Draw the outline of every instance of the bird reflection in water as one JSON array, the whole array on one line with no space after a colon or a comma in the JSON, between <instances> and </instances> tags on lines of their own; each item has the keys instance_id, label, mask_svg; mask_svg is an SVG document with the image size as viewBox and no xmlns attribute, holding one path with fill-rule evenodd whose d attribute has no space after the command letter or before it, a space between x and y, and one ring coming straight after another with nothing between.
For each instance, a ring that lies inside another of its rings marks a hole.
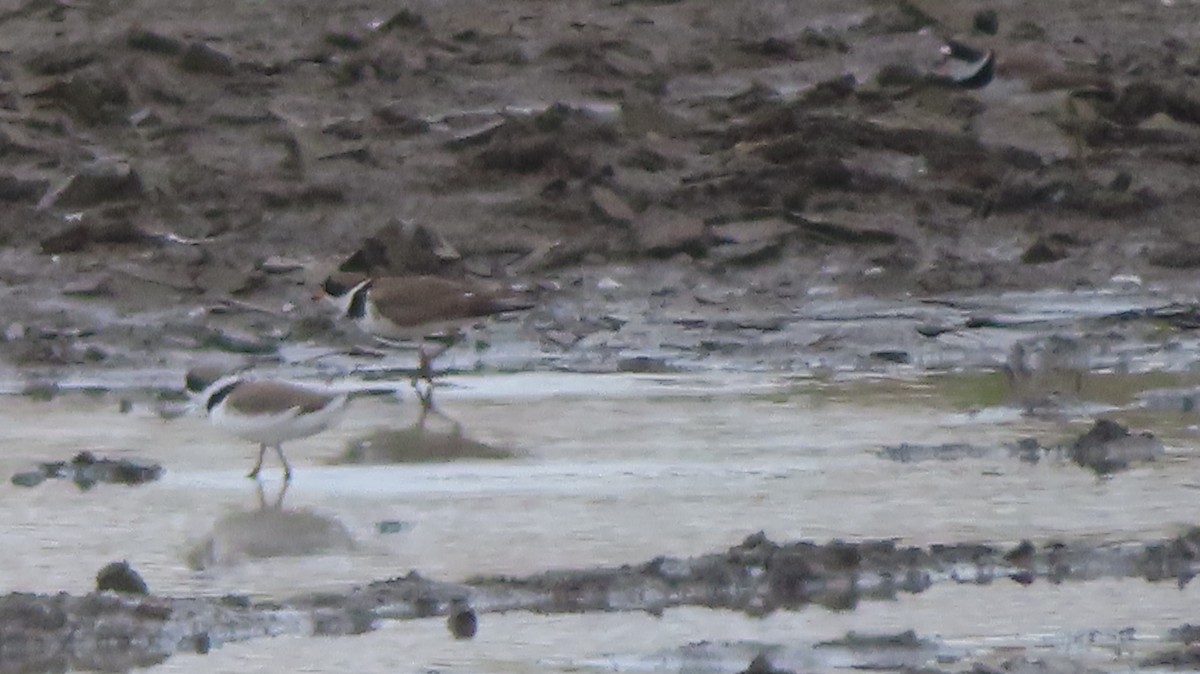
<instances>
[{"instance_id":1,"label":"bird reflection in water","mask_svg":"<svg viewBox=\"0 0 1200 674\"><path fill-rule=\"evenodd\" d=\"M1012 345L1002 368L1006 381L1010 398L1022 407L1027 415L1041 416L1067 404L1080 402L1084 397L1085 376L1090 371L1091 355L1088 344L1081 338L1056 334L1020 340Z\"/></svg>"},{"instance_id":2,"label":"bird reflection in water","mask_svg":"<svg viewBox=\"0 0 1200 674\"><path fill-rule=\"evenodd\" d=\"M210 533L187 553L186 560L190 568L198 570L235 566L246 562L281 557L297 557L351 551L357 547L350 531L336 518L302 509L284 509L283 502L290 483L284 481L272 502L267 501L263 484L256 481L258 508L231 513L217 520Z\"/></svg>"},{"instance_id":3,"label":"bird reflection in water","mask_svg":"<svg viewBox=\"0 0 1200 674\"><path fill-rule=\"evenodd\" d=\"M431 405L423 405L417 420L410 427L398 429L377 429L364 436L351 440L342 454L332 461L336 464L355 464L378 465L409 463L427 463L460 460L496 460L514 458L517 454L509 448L492 445L469 438L464 433L462 424Z\"/></svg>"}]
</instances>

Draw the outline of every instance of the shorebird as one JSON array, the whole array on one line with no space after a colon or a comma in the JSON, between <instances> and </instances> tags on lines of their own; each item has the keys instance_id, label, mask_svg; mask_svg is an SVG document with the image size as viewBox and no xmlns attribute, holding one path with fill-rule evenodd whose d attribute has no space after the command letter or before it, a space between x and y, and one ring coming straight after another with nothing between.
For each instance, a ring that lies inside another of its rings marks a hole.
<instances>
[{"instance_id":1,"label":"shorebird","mask_svg":"<svg viewBox=\"0 0 1200 674\"><path fill-rule=\"evenodd\" d=\"M282 442L311 436L327 429L339 421L349 398L347 393L329 393L290 382L248 379L236 374L213 379L211 373L197 369L188 371L185 382L188 393L205 409L211 423L237 436L260 445L258 459L248 477L255 479L259 476L266 451L270 447L274 448L284 469L285 480L291 480L291 469L282 449Z\"/></svg>"},{"instance_id":2,"label":"shorebird","mask_svg":"<svg viewBox=\"0 0 1200 674\"><path fill-rule=\"evenodd\" d=\"M534 304L522 298L493 292L474 283L431 276L404 276L371 278L357 273L338 272L325 279L320 292L338 308L340 315L351 320L362 330L384 341L418 341L419 376L432 385L431 362L463 337L463 328L483 317L532 308ZM424 343L441 334L440 345L433 353L426 351Z\"/></svg>"}]
</instances>

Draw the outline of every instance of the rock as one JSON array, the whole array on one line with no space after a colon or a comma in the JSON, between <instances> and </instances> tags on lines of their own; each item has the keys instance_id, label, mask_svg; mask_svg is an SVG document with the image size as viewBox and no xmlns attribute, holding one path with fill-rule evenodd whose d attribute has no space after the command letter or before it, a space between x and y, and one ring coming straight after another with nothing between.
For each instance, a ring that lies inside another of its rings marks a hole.
<instances>
[{"instance_id":1,"label":"rock","mask_svg":"<svg viewBox=\"0 0 1200 674\"><path fill-rule=\"evenodd\" d=\"M617 372L644 374L660 374L674 372L676 369L671 367L664 358L647 356L634 356L619 360L616 367Z\"/></svg>"},{"instance_id":2,"label":"rock","mask_svg":"<svg viewBox=\"0 0 1200 674\"><path fill-rule=\"evenodd\" d=\"M73 42L64 45L60 44L41 51L26 61L25 65L30 71L39 75L61 75L86 66L90 64L97 59L99 53L95 44L88 42Z\"/></svg>"},{"instance_id":3,"label":"rock","mask_svg":"<svg viewBox=\"0 0 1200 674\"><path fill-rule=\"evenodd\" d=\"M1200 267L1200 244L1182 241L1170 247L1156 252L1149 256L1149 262L1156 266L1175 269L1188 269Z\"/></svg>"},{"instance_id":4,"label":"rock","mask_svg":"<svg viewBox=\"0 0 1200 674\"><path fill-rule=\"evenodd\" d=\"M347 200L346 189L342 184L321 182L319 183L287 184L272 184L264 185L259 189L259 194L265 207L270 209L301 208L324 204L338 204L343 203Z\"/></svg>"},{"instance_id":5,"label":"rock","mask_svg":"<svg viewBox=\"0 0 1200 674\"><path fill-rule=\"evenodd\" d=\"M456 639L472 639L477 632L478 622L477 616L465 599L456 597L451 604L447 621L447 628Z\"/></svg>"},{"instance_id":6,"label":"rock","mask_svg":"<svg viewBox=\"0 0 1200 674\"><path fill-rule=\"evenodd\" d=\"M366 45L367 39L365 34L355 29L354 28L342 28L333 28L326 30L322 37L323 41L327 44L340 49L351 50L356 50L360 49Z\"/></svg>"},{"instance_id":7,"label":"rock","mask_svg":"<svg viewBox=\"0 0 1200 674\"><path fill-rule=\"evenodd\" d=\"M376 523L376 531L381 535L389 535L399 533L412 526L410 524L400 520L383 520Z\"/></svg>"},{"instance_id":8,"label":"rock","mask_svg":"<svg viewBox=\"0 0 1200 674\"><path fill-rule=\"evenodd\" d=\"M424 225L405 220L395 219L365 239L359 249L339 265L339 271L364 273L373 276L419 274L443 274L456 275L461 273L462 257L454 247L440 234Z\"/></svg>"},{"instance_id":9,"label":"rock","mask_svg":"<svg viewBox=\"0 0 1200 674\"><path fill-rule=\"evenodd\" d=\"M28 332L28 330L24 324L18 322L14 322L7 327L3 333L4 341L11 342L24 339Z\"/></svg>"},{"instance_id":10,"label":"rock","mask_svg":"<svg viewBox=\"0 0 1200 674\"><path fill-rule=\"evenodd\" d=\"M168 55L176 55L184 51L184 43L180 40L146 28L133 26L126 35L126 43L130 48Z\"/></svg>"},{"instance_id":11,"label":"rock","mask_svg":"<svg viewBox=\"0 0 1200 674\"><path fill-rule=\"evenodd\" d=\"M405 101L393 101L379 106L371 110L374 117L394 131L406 136L423 134L429 131L430 125L428 121L412 115L409 110L411 104Z\"/></svg>"},{"instance_id":12,"label":"rock","mask_svg":"<svg viewBox=\"0 0 1200 674\"><path fill-rule=\"evenodd\" d=\"M102 203L140 198L143 194L143 184L138 174L128 163L118 160L98 160L82 169L57 188L47 193L38 204L38 209L55 208L85 208Z\"/></svg>"},{"instance_id":13,"label":"rock","mask_svg":"<svg viewBox=\"0 0 1200 674\"><path fill-rule=\"evenodd\" d=\"M486 121L481 124L456 132L453 137L445 142L445 148L453 150L485 145L491 142L501 129L505 128L507 123L504 119L494 119Z\"/></svg>"},{"instance_id":14,"label":"rock","mask_svg":"<svg viewBox=\"0 0 1200 674\"><path fill-rule=\"evenodd\" d=\"M145 595L149 593L148 587L143 578L125 561L108 563L96 575L96 587L98 592L110 591L129 594Z\"/></svg>"},{"instance_id":15,"label":"rock","mask_svg":"<svg viewBox=\"0 0 1200 674\"><path fill-rule=\"evenodd\" d=\"M54 78L28 93L29 99L38 102L41 107L50 107L66 112L75 120L91 125L97 125L122 122L126 115L126 108L131 100L128 85L124 79L111 70L93 66L87 69Z\"/></svg>"},{"instance_id":16,"label":"rock","mask_svg":"<svg viewBox=\"0 0 1200 674\"><path fill-rule=\"evenodd\" d=\"M1021 256L1021 261L1026 264L1039 264L1055 262L1069 257L1069 252L1064 241L1054 235L1044 235L1039 237L1030 247L1025 250Z\"/></svg>"},{"instance_id":17,"label":"rock","mask_svg":"<svg viewBox=\"0 0 1200 674\"><path fill-rule=\"evenodd\" d=\"M257 355L267 355L276 353L279 345L278 340L267 338L262 338L253 334L230 330L211 329L206 332L201 341L203 346L233 353Z\"/></svg>"},{"instance_id":18,"label":"rock","mask_svg":"<svg viewBox=\"0 0 1200 674\"><path fill-rule=\"evenodd\" d=\"M909 364L911 361L911 356L907 351L899 350L878 350L870 353L870 356L875 359L890 363L899 364Z\"/></svg>"},{"instance_id":19,"label":"rock","mask_svg":"<svg viewBox=\"0 0 1200 674\"><path fill-rule=\"evenodd\" d=\"M1088 468L1099 474L1107 474L1128 468L1131 463L1152 461L1165 452L1163 444L1149 432L1143 432L1136 435L1131 434L1126 427L1107 419L1098 419L1088 431L1077 439L1068 450L1069 457L1082 467Z\"/></svg>"},{"instance_id":20,"label":"rock","mask_svg":"<svg viewBox=\"0 0 1200 674\"><path fill-rule=\"evenodd\" d=\"M207 110L209 123L236 126L266 125L275 123L277 119L265 103L255 100L249 100L240 98L222 97L213 103Z\"/></svg>"},{"instance_id":21,"label":"rock","mask_svg":"<svg viewBox=\"0 0 1200 674\"><path fill-rule=\"evenodd\" d=\"M724 264L750 265L764 262L777 256L782 251L782 241L760 241L736 244L728 244L719 246L710 250L708 258L719 265Z\"/></svg>"},{"instance_id":22,"label":"rock","mask_svg":"<svg viewBox=\"0 0 1200 674\"><path fill-rule=\"evenodd\" d=\"M779 242L794 231L794 226L781 219L768 219L737 222L714 226L710 229L714 237L719 241L727 243L742 244L766 242Z\"/></svg>"},{"instance_id":23,"label":"rock","mask_svg":"<svg viewBox=\"0 0 1200 674\"><path fill-rule=\"evenodd\" d=\"M999 19L996 10L990 8L977 11L973 18L973 28L976 32L988 35L996 35L999 29Z\"/></svg>"},{"instance_id":24,"label":"rock","mask_svg":"<svg viewBox=\"0 0 1200 674\"><path fill-rule=\"evenodd\" d=\"M626 201L609 188L598 185L592 187L590 191L591 205L594 213L603 220L614 224L627 225L631 224L637 215Z\"/></svg>"},{"instance_id":25,"label":"rock","mask_svg":"<svg viewBox=\"0 0 1200 674\"><path fill-rule=\"evenodd\" d=\"M42 252L50 255L82 251L92 244L136 244L152 242L156 239L139 228L133 223L126 220L95 225L83 222L77 222L60 231L45 238L40 243Z\"/></svg>"},{"instance_id":26,"label":"rock","mask_svg":"<svg viewBox=\"0 0 1200 674\"><path fill-rule=\"evenodd\" d=\"M63 284L62 293L66 295L89 297L112 296L112 278L106 274L96 274Z\"/></svg>"},{"instance_id":27,"label":"rock","mask_svg":"<svg viewBox=\"0 0 1200 674\"><path fill-rule=\"evenodd\" d=\"M258 269L268 274L284 274L300 270L304 268L304 264L297 259L274 255L261 261L258 265Z\"/></svg>"},{"instance_id":28,"label":"rock","mask_svg":"<svg viewBox=\"0 0 1200 674\"><path fill-rule=\"evenodd\" d=\"M26 487L33 487L38 485L45 481L47 477L45 473L39 470L27 471L14 474L11 479L11 483L15 486Z\"/></svg>"},{"instance_id":29,"label":"rock","mask_svg":"<svg viewBox=\"0 0 1200 674\"><path fill-rule=\"evenodd\" d=\"M27 202L34 203L38 201L39 197L45 193L49 186L49 182L45 179L20 177L12 174L0 175L0 201L9 202Z\"/></svg>"},{"instance_id":30,"label":"rock","mask_svg":"<svg viewBox=\"0 0 1200 674\"><path fill-rule=\"evenodd\" d=\"M707 247L707 234L702 220L676 211L654 208L644 213L638 218L635 233L637 244L645 253L657 257L669 257L681 252L696 256L702 255Z\"/></svg>"},{"instance_id":31,"label":"rock","mask_svg":"<svg viewBox=\"0 0 1200 674\"><path fill-rule=\"evenodd\" d=\"M764 261L778 254L786 237L794 231L794 227L783 220L774 219L737 222L710 227L713 237L724 244L713 247L709 252L709 258L718 263L745 264L753 264Z\"/></svg>"},{"instance_id":32,"label":"rock","mask_svg":"<svg viewBox=\"0 0 1200 674\"><path fill-rule=\"evenodd\" d=\"M765 653L758 653L752 660L746 669L737 674L795 674L789 670L778 669L771 663L768 657Z\"/></svg>"},{"instance_id":33,"label":"rock","mask_svg":"<svg viewBox=\"0 0 1200 674\"><path fill-rule=\"evenodd\" d=\"M230 55L204 43L193 42L186 47L180 56L179 65L184 71L201 74L224 76L233 75L236 71L236 64Z\"/></svg>"},{"instance_id":34,"label":"rock","mask_svg":"<svg viewBox=\"0 0 1200 674\"><path fill-rule=\"evenodd\" d=\"M568 349L575 345L581 338L581 336L565 330L547 330L540 333L542 338L564 349Z\"/></svg>"}]
</instances>

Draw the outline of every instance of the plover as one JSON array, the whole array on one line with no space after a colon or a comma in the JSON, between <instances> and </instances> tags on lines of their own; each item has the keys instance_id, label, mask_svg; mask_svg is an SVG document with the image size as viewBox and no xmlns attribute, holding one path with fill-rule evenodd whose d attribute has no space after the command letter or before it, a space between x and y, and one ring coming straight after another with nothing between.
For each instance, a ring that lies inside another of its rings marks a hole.
<instances>
[{"instance_id":1,"label":"plover","mask_svg":"<svg viewBox=\"0 0 1200 674\"><path fill-rule=\"evenodd\" d=\"M350 319L362 330L385 341L418 341L419 371L422 378L432 383L431 361L463 337L463 328L483 317L532 308L534 304L523 298L494 292L473 283L432 276L367 277L361 274L338 272L325 279L321 286L322 294L337 306L341 316ZM425 342L438 335L442 337L440 346L432 353L425 350Z\"/></svg>"},{"instance_id":2,"label":"plover","mask_svg":"<svg viewBox=\"0 0 1200 674\"><path fill-rule=\"evenodd\" d=\"M198 403L203 405L211 422L237 436L260 444L258 459L248 478L258 478L267 448L274 447L284 469L285 480L291 480L291 469L282 449L282 442L311 436L327 429L339 421L348 401L348 394L326 392L289 382L249 379L236 374L213 379L210 373L192 369L186 376L186 389Z\"/></svg>"}]
</instances>

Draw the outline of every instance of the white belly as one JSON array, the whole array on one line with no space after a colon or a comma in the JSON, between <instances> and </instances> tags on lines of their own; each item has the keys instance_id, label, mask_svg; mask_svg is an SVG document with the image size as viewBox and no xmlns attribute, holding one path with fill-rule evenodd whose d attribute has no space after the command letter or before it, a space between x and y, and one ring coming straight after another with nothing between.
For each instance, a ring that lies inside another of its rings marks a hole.
<instances>
[{"instance_id":1,"label":"white belly","mask_svg":"<svg viewBox=\"0 0 1200 674\"><path fill-rule=\"evenodd\" d=\"M333 400L322 409L309 413L301 413L297 407L281 413L268 415L245 415L229 410L223 403L212 410L210 417L214 424L239 437L257 443L269 445L277 445L286 441L307 437L326 430L339 421L346 406L347 398L342 396Z\"/></svg>"}]
</instances>

